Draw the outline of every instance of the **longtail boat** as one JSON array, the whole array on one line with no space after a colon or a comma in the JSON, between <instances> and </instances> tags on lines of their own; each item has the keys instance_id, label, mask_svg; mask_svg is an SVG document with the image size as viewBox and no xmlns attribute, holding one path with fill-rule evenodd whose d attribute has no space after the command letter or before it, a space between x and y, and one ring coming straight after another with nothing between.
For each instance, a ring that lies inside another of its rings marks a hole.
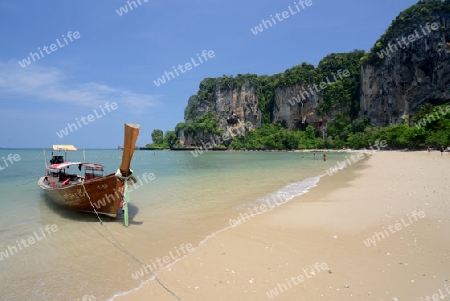
<instances>
[{"instance_id":1,"label":"longtail boat","mask_svg":"<svg viewBox=\"0 0 450 301\"><path fill-rule=\"evenodd\" d=\"M53 151L66 151L65 156L57 155L53 155L50 161L51 165L46 168L46 174L39 179L38 184L50 199L57 204L72 210L84 212L96 213L106 215L112 217L117 217L122 200L126 200L122 204L126 217L125 223L128 227L127 187L129 180L135 180L130 167L137 137L139 133L139 125L125 124L125 130L124 145L121 164L116 173L103 175L104 170L103 165L84 162L72 162L66 161L67 157L67 151L73 151L77 149L71 145L53 145ZM78 168L79 173L71 173L72 170ZM69 167L73 167L70 172Z\"/></svg>"}]
</instances>

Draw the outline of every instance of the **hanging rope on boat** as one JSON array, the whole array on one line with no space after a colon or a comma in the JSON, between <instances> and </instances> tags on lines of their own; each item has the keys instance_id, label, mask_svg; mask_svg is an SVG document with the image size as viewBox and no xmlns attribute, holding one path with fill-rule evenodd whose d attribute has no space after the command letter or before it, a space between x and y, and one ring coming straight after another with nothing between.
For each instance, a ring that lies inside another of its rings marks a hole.
<instances>
[{"instance_id":1,"label":"hanging rope on boat","mask_svg":"<svg viewBox=\"0 0 450 301\"><path fill-rule=\"evenodd\" d=\"M103 225L103 222L98 213L96 209L95 208L94 204L93 204L89 195L87 192L87 191L84 185L84 182L81 182L81 187L82 185L85 195L87 196L91 206L92 206L93 209L99 220L101 225Z\"/></svg>"},{"instance_id":2,"label":"hanging rope on boat","mask_svg":"<svg viewBox=\"0 0 450 301\"><path fill-rule=\"evenodd\" d=\"M122 245L107 227L104 225L102 220L95 208L89 195L85 187L83 181L81 184L82 188L83 187L85 195L86 195L95 213L101 224L113 239L116 242L123 252L140 264L143 266L147 266L147 265L135 256ZM162 288L163 288L168 292L175 298L180 301L181 301L181 298L176 295L176 294L163 284L153 271L149 270L154 278Z\"/></svg>"}]
</instances>

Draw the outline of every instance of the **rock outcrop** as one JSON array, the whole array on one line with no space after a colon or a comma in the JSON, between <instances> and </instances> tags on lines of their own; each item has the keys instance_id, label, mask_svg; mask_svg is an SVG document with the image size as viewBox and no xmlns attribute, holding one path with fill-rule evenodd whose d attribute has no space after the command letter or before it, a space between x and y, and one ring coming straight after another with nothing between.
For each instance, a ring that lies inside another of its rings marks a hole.
<instances>
[{"instance_id":1,"label":"rock outcrop","mask_svg":"<svg viewBox=\"0 0 450 301\"><path fill-rule=\"evenodd\" d=\"M208 99L199 99L198 95L194 95L189 98L188 104L185 110L185 121L188 122L211 111L215 112L219 120L219 128L225 132L232 132L234 136L240 136L246 134L242 129L243 124L250 124L253 126L247 128L250 130L260 128L262 123L262 113L258 106L259 102L256 88L251 85L247 79L240 87L236 87L230 88L222 83L219 77L214 88L211 92ZM272 115L272 124L282 123L289 130L305 129L308 124L319 130L324 130L327 122L327 116L319 116L316 111L316 108L320 98L320 93L312 93L308 86L302 82L290 87L279 87L274 90L275 97ZM178 134L180 138L180 144L184 146L191 146L198 145L200 141L213 140L213 135L198 133L195 139L191 134L187 134L181 129Z\"/></svg>"},{"instance_id":2,"label":"rock outcrop","mask_svg":"<svg viewBox=\"0 0 450 301\"><path fill-rule=\"evenodd\" d=\"M316 108L319 102L320 95L312 90L306 85L298 83L290 87L280 87L275 89L275 100L273 110L273 123L276 124L281 123L289 130L305 129L307 125L312 125L315 129L322 130L326 123L328 118L325 116L319 116L317 113Z\"/></svg>"},{"instance_id":3,"label":"rock outcrop","mask_svg":"<svg viewBox=\"0 0 450 301\"><path fill-rule=\"evenodd\" d=\"M253 128L260 128L263 123L283 124L286 129L291 130L304 129L309 125L322 132L322 137L326 138L327 123L345 115L349 123L358 118L367 117L372 125L381 127L400 123L424 104L441 104L450 102L450 0L443 2L420 2L401 13L368 54L363 51L341 54L332 54L324 58L317 67L303 63L274 76L239 75L235 78L226 77L205 79L200 85L199 92L190 98L185 113L185 121L188 122L213 110L218 118L218 127L225 132L234 132L237 136L242 135L242 131L236 131L242 124L251 123ZM346 68L350 69L348 80L341 78L336 86L316 93L312 92L310 84L316 82L333 73ZM210 139L211 135L197 132L194 138L190 133L178 132L182 145L198 145L199 140ZM407 42L401 42L404 36Z\"/></svg>"},{"instance_id":4,"label":"rock outcrop","mask_svg":"<svg viewBox=\"0 0 450 301\"><path fill-rule=\"evenodd\" d=\"M385 126L399 123L403 119L412 114L422 105L427 103L436 104L442 104L450 101L450 50L447 45L450 41L450 13L439 17L436 21L439 25L438 29L427 31L425 23L423 27L417 26L417 32L404 33L396 39L390 41L389 47L385 48L385 53L378 53L385 56L383 63L378 66L367 64L361 65L361 82L360 117L368 117L374 126ZM405 47L401 40L402 36L407 37L412 34L422 36Z\"/></svg>"},{"instance_id":5,"label":"rock outcrop","mask_svg":"<svg viewBox=\"0 0 450 301\"><path fill-rule=\"evenodd\" d=\"M185 121L188 122L211 111L215 112L218 117L218 126L220 130L233 136L241 136L246 134L244 128L251 130L261 127L262 120L261 111L258 107L258 98L255 89L247 80L239 87L230 87L222 83L220 79L213 79L217 82L214 87L207 96L206 99L200 99L198 95L194 95L189 98L188 104L185 110ZM196 134L195 139L191 133L186 134L183 129L178 132L180 140L180 144L184 146L198 146L203 141L215 140L214 135L201 132ZM231 140L224 142L230 142Z\"/></svg>"},{"instance_id":6,"label":"rock outcrop","mask_svg":"<svg viewBox=\"0 0 450 301\"><path fill-rule=\"evenodd\" d=\"M234 87L230 89L228 86L222 85L220 79L217 79L217 82L213 91L208 100L200 100L197 95L191 96L189 99L188 104L185 110L185 121L188 122L210 111L214 111L217 115L219 119L219 128L224 131L234 127L240 123L250 122L255 128L259 128L262 122L261 115L261 111L258 107L258 98L256 94L255 88L250 85L248 81L244 82L241 87Z\"/></svg>"}]
</instances>

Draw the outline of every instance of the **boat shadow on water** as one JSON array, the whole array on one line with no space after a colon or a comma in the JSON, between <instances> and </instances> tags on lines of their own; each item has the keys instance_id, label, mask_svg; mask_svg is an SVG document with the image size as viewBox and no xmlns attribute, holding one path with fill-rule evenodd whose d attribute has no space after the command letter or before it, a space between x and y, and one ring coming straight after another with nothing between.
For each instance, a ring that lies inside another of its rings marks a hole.
<instances>
[{"instance_id":1,"label":"boat shadow on water","mask_svg":"<svg viewBox=\"0 0 450 301\"><path fill-rule=\"evenodd\" d=\"M97 215L92 213L75 211L65 208L55 203L46 195L41 195L41 203L44 204L47 210L50 209L54 213L58 214L62 218L74 221L91 222L99 222ZM139 208L130 203L128 205L128 212L130 220L130 224L137 225L143 224L143 221L135 221L134 219L137 215L139 211ZM110 217L106 215L99 215L103 222L114 223L114 222L123 224L123 213L120 209L116 218Z\"/></svg>"}]
</instances>

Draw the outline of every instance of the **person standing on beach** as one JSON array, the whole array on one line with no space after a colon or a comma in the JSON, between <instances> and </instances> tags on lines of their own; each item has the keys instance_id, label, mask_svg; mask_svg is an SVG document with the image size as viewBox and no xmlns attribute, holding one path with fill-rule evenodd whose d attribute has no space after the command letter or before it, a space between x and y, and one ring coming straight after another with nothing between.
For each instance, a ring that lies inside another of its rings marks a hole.
<instances>
[{"instance_id":1,"label":"person standing on beach","mask_svg":"<svg viewBox=\"0 0 450 301\"><path fill-rule=\"evenodd\" d=\"M440 149L441 155L442 156L444 151L444 147L441 145Z\"/></svg>"},{"instance_id":2,"label":"person standing on beach","mask_svg":"<svg viewBox=\"0 0 450 301\"><path fill-rule=\"evenodd\" d=\"M326 154L324 154L323 157L323 161L326 162L327 158Z\"/></svg>"},{"instance_id":3,"label":"person standing on beach","mask_svg":"<svg viewBox=\"0 0 450 301\"><path fill-rule=\"evenodd\" d=\"M316 160L316 154L314 152L314 160Z\"/></svg>"},{"instance_id":4,"label":"person standing on beach","mask_svg":"<svg viewBox=\"0 0 450 301\"><path fill-rule=\"evenodd\" d=\"M431 147L427 146L427 150L430 155L430 153L431 149L429 148Z\"/></svg>"}]
</instances>

